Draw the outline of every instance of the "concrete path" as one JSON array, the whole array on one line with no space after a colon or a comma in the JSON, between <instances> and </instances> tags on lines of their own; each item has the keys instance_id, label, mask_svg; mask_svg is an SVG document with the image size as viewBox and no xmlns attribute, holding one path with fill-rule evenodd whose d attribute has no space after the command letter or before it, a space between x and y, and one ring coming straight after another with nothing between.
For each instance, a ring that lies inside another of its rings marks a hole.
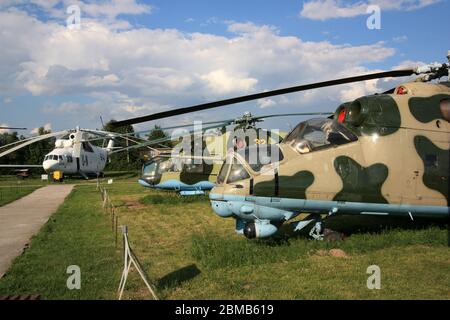
<instances>
[{"instance_id":1,"label":"concrete path","mask_svg":"<svg viewBox=\"0 0 450 320\"><path fill-rule=\"evenodd\" d=\"M33 235L35 235L49 218L63 202L66 197L71 191L74 185L49 185L41 188L24 197L4 206L0 207L0 278L5 274L15 257L21 254Z\"/></svg>"}]
</instances>

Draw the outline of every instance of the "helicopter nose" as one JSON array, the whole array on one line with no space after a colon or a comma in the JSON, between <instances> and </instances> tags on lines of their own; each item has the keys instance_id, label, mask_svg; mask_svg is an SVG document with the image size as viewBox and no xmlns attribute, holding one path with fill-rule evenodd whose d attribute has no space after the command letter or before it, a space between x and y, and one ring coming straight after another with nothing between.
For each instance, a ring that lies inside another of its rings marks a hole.
<instances>
[{"instance_id":1,"label":"helicopter nose","mask_svg":"<svg viewBox=\"0 0 450 320\"><path fill-rule=\"evenodd\" d=\"M143 186L148 188L152 188L155 186L142 178L138 180L138 183Z\"/></svg>"},{"instance_id":2,"label":"helicopter nose","mask_svg":"<svg viewBox=\"0 0 450 320\"><path fill-rule=\"evenodd\" d=\"M223 201L219 201L211 200L210 198L211 206L215 213L221 217L229 217L233 215L233 213L227 202Z\"/></svg>"},{"instance_id":3,"label":"helicopter nose","mask_svg":"<svg viewBox=\"0 0 450 320\"><path fill-rule=\"evenodd\" d=\"M57 168L58 164L57 161L53 160L47 160L43 162L43 168L47 173L55 171L59 168Z\"/></svg>"}]
</instances>

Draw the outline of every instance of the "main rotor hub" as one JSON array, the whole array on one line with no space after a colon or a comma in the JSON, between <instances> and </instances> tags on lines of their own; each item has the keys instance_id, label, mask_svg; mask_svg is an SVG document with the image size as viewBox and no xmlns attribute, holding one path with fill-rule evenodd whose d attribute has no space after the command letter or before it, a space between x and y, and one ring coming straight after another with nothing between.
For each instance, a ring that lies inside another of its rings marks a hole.
<instances>
[{"instance_id":1,"label":"main rotor hub","mask_svg":"<svg viewBox=\"0 0 450 320\"><path fill-rule=\"evenodd\" d=\"M239 127L245 129L255 128L255 123L258 122L263 121L262 119L256 118L248 111L247 111L245 112L244 112L243 116L234 120L234 124L235 124Z\"/></svg>"},{"instance_id":2,"label":"main rotor hub","mask_svg":"<svg viewBox=\"0 0 450 320\"><path fill-rule=\"evenodd\" d=\"M422 75L416 80L426 82L436 79L439 79L446 76L449 76L450 72L450 51L449 49L447 56L448 62L446 63L437 63L437 62L426 65L420 66L415 68L414 72L418 75Z\"/></svg>"}]
</instances>

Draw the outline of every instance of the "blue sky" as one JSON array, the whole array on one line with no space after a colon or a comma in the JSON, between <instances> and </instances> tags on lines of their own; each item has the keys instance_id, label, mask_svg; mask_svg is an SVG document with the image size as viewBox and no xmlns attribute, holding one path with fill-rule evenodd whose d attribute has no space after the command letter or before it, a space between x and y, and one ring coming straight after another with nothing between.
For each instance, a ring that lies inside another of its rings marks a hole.
<instances>
[{"instance_id":1,"label":"blue sky","mask_svg":"<svg viewBox=\"0 0 450 320\"><path fill-rule=\"evenodd\" d=\"M450 4L448 0L350 1L327 0L295 1L254 0L240 1L115 1L9 1L0 1L1 50L0 65L0 123L33 128L45 125L54 131L79 126L92 128L100 126L99 117L120 119L213 100L304 83L424 62L444 61L450 42L448 15ZM223 109L195 114L158 122L163 125L198 120L215 120L237 116L248 110L257 115L294 112L333 111L340 102L385 89L399 82L393 81L379 81L340 87L243 104ZM378 4L381 9L381 30L369 30L366 25L365 5ZM65 25L66 7L76 3L81 9L81 30L68 30ZM265 122L264 126L286 130L301 119L276 119ZM139 129L148 128L151 124L140 125Z\"/></svg>"}]
</instances>

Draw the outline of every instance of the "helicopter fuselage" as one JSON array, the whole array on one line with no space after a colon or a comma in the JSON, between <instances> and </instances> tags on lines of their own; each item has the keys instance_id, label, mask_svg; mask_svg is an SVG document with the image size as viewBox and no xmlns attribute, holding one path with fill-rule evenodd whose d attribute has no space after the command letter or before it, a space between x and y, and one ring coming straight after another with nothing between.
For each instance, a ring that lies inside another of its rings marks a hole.
<instances>
[{"instance_id":1,"label":"helicopter fuselage","mask_svg":"<svg viewBox=\"0 0 450 320\"><path fill-rule=\"evenodd\" d=\"M42 164L44 169L48 173L52 173L56 171L60 171L67 175L74 175L78 173L81 173L86 176L96 176L103 172L107 162L108 152L106 149L91 145L89 142L82 142L81 151L78 159L75 155L75 151L73 147L73 144L68 146L64 146L63 143L57 141L55 150L54 149L46 155ZM58 140L64 142L70 142L70 140Z\"/></svg>"},{"instance_id":2,"label":"helicopter fuselage","mask_svg":"<svg viewBox=\"0 0 450 320\"><path fill-rule=\"evenodd\" d=\"M177 161L180 163L175 163L174 159L169 158L163 159L157 157L143 164L142 174L138 182L143 186L147 188L176 191L183 195L199 195L214 188L214 184L220 164L213 164L208 165L204 163L196 164L187 164L182 161Z\"/></svg>"},{"instance_id":3,"label":"helicopter fuselage","mask_svg":"<svg viewBox=\"0 0 450 320\"><path fill-rule=\"evenodd\" d=\"M340 106L332 119L313 119L299 124L279 145L279 157L261 166L249 163L244 154L235 153L223 167L217 185L210 193L212 208L220 217L234 217L236 221L236 231L250 238L272 236L283 222L292 219L302 212L314 215L326 214L395 215L409 218L420 217L449 217L450 211L448 206L450 130L450 87L448 83L430 84L415 82L401 85L391 94L366 96ZM316 219L297 224L299 229Z\"/></svg>"}]
</instances>

